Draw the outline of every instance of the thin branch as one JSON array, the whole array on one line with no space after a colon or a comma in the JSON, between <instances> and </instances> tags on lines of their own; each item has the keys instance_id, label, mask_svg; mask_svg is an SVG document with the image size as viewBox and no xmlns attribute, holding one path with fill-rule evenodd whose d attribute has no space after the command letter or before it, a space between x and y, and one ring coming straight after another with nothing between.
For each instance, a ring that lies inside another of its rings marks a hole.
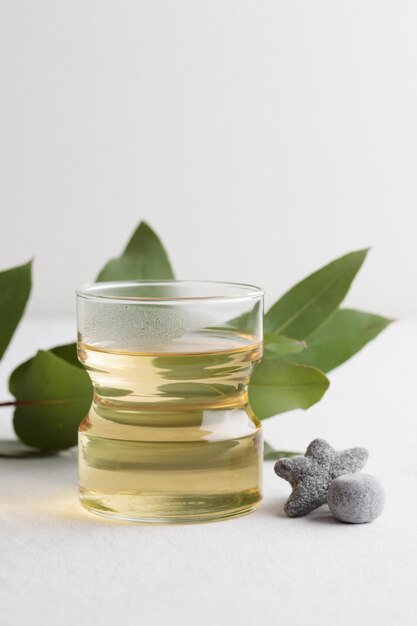
<instances>
[{"instance_id":1,"label":"thin branch","mask_svg":"<svg viewBox=\"0 0 417 626\"><path fill-rule=\"evenodd\" d=\"M56 400L20 400L0 402L0 408L3 407L15 406L16 407L22 406L39 405L63 404L70 402L68 399L58 399Z\"/></svg>"}]
</instances>

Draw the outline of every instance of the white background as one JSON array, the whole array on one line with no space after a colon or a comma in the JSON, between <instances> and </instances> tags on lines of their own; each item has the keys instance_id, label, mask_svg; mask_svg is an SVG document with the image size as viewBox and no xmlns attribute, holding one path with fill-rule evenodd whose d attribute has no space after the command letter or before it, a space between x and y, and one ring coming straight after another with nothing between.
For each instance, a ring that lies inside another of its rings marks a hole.
<instances>
[{"instance_id":1,"label":"white background","mask_svg":"<svg viewBox=\"0 0 417 626\"><path fill-rule=\"evenodd\" d=\"M75 339L74 288L93 278L107 259L119 254L139 220L146 219L164 239L178 276L252 282L266 288L268 303L315 268L356 247L375 246L348 297L349 304L393 317L416 317L417 142L417 2L402 0L253 0L131 0L0 0L0 270L35 257L34 288L28 311L0 365L0 400L8 400L7 379L12 369L40 349ZM415 346L417 342L417 322L404 320L392 325L365 350L331 374L331 386L322 401L307 412L296 411L265 421L265 436L277 449L304 450L312 438L324 437L338 449L364 444L371 452L366 470L382 479L387 495L387 508L379 520L366 526L338 524L325 508L297 521L286 518L282 510L290 486L275 476L272 462L265 462L265 500L259 511L239 519L207 525L160 527L106 522L86 513L78 504L76 450L46 459L0 460L0 622L6 626L42 625L213 626L268 624L335 626L414 626L416 613L417 506ZM12 409L1 409L0 438L12 437Z\"/></svg>"},{"instance_id":2,"label":"white background","mask_svg":"<svg viewBox=\"0 0 417 626\"><path fill-rule=\"evenodd\" d=\"M119 254L140 219L145 219L159 232L169 251L178 277L250 281L267 289L267 304L313 269L350 250L370 245L375 246L348 299L350 305L397 317L417 315L415 284L417 213L417 3L410 0L218 1L0 0L0 267L5 268L35 257L34 284L30 312L73 314L75 287L93 279L106 260Z\"/></svg>"}]
</instances>

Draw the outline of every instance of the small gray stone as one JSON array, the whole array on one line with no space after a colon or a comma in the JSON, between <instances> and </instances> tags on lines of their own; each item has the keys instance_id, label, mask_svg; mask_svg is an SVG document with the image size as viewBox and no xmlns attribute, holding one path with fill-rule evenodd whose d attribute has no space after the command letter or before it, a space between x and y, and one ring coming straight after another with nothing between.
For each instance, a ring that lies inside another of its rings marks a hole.
<instances>
[{"instance_id":1,"label":"small gray stone","mask_svg":"<svg viewBox=\"0 0 417 626\"><path fill-rule=\"evenodd\" d=\"M284 508L289 517L296 517L305 515L316 508L326 503L328 487L331 481L338 476L358 471L365 465L368 457L368 451L364 448L353 448L342 451L336 451L324 439L314 439L308 447L305 456L297 456L278 460L275 465L276 474L291 483L293 490Z\"/></svg>"},{"instance_id":2,"label":"small gray stone","mask_svg":"<svg viewBox=\"0 0 417 626\"><path fill-rule=\"evenodd\" d=\"M379 480L373 476L368 474L347 474L334 479L330 484L328 491L327 499L329 507L333 515L340 521L351 523L369 523L381 515L385 502L385 495L384 490Z\"/></svg>"}]
</instances>

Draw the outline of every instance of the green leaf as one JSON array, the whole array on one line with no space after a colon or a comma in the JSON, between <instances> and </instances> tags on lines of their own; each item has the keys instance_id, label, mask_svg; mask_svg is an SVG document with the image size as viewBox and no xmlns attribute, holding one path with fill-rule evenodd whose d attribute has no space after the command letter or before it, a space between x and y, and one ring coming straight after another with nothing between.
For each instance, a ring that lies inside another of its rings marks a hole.
<instances>
[{"instance_id":1,"label":"green leaf","mask_svg":"<svg viewBox=\"0 0 417 626\"><path fill-rule=\"evenodd\" d=\"M264 419L292 409L300 408L305 409L319 401L329 386L329 382L326 376L319 370L312 367L271 359L264 359L255 369L250 380L249 389L249 398L250 404L258 419Z\"/></svg>"},{"instance_id":2,"label":"green leaf","mask_svg":"<svg viewBox=\"0 0 417 626\"><path fill-rule=\"evenodd\" d=\"M295 340L282 335L278 335L270 333L266 333L264 336L264 357L273 356L283 356L298 353L305 349L307 345L305 341Z\"/></svg>"},{"instance_id":3,"label":"green leaf","mask_svg":"<svg viewBox=\"0 0 417 626\"><path fill-rule=\"evenodd\" d=\"M24 311L31 289L31 261L21 266L16 267L0 272L0 358L2 357L11 339Z\"/></svg>"},{"instance_id":4,"label":"green leaf","mask_svg":"<svg viewBox=\"0 0 417 626\"><path fill-rule=\"evenodd\" d=\"M274 449L271 445L264 441L264 460L278 460L278 459L302 455L303 454L298 452L284 451L279 451Z\"/></svg>"},{"instance_id":5,"label":"green leaf","mask_svg":"<svg viewBox=\"0 0 417 626\"><path fill-rule=\"evenodd\" d=\"M14 428L19 439L29 446L52 450L62 450L77 444L77 432L79 424L88 412L92 400L93 390L90 380L85 370L75 367L48 351L40 350L35 357L27 361L15 369L10 378L9 389L20 404L15 410L14 419Z\"/></svg>"},{"instance_id":6,"label":"green leaf","mask_svg":"<svg viewBox=\"0 0 417 626\"><path fill-rule=\"evenodd\" d=\"M76 343L67 344L56 346L49 351L51 352L68 363L72 365L83 369L83 367L77 356L77 347Z\"/></svg>"},{"instance_id":7,"label":"green leaf","mask_svg":"<svg viewBox=\"0 0 417 626\"><path fill-rule=\"evenodd\" d=\"M259 314L262 313L263 301L257 301L252 307L252 309L228 321L226 326L229 327L234 328L242 332L254 333L258 326L259 322Z\"/></svg>"},{"instance_id":8,"label":"green leaf","mask_svg":"<svg viewBox=\"0 0 417 626\"><path fill-rule=\"evenodd\" d=\"M265 317L265 331L287 335L298 339L304 339L329 318L343 300L355 276L362 264L367 254L367 250L360 250L341 257L315 272L296 285L281 298L268 312Z\"/></svg>"},{"instance_id":9,"label":"green leaf","mask_svg":"<svg viewBox=\"0 0 417 626\"><path fill-rule=\"evenodd\" d=\"M175 277L166 252L160 240L156 234L145 222L141 222L131 238L124 251L120 257L110 260L101 271L96 279L98 282L107 281L125 280L172 279Z\"/></svg>"},{"instance_id":10,"label":"green leaf","mask_svg":"<svg viewBox=\"0 0 417 626\"><path fill-rule=\"evenodd\" d=\"M329 320L307 338L307 348L303 353L295 356L289 356L288 360L315 366L326 372L328 372L346 361L390 324L392 320L376 315L351 309L339 309Z\"/></svg>"}]
</instances>

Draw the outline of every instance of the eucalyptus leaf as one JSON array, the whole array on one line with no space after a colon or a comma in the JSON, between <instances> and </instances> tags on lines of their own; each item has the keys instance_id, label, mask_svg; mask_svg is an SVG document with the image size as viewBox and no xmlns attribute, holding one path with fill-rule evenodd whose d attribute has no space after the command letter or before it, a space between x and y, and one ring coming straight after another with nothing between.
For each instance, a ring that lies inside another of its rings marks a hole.
<instances>
[{"instance_id":1,"label":"eucalyptus leaf","mask_svg":"<svg viewBox=\"0 0 417 626\"><path fill-rule=\"evenodd\" d=\"M377 315L351 309L339 309L330 319L307 338L307 349L301 354L288 356L288 360L315 366L326 372L328 372L346 361L373 339L393 321Z\"/></svg>"},{"instance_id":2,"label":"eucalyptus leaf","mask_svg":"<svg viewBox=\"0 0 417 626\"><path fill-rule=\"evenodd\" d=\"M174 274L167 253L160 240L156 234L145 222L141 222L131 238L124 251L120 257L110 260L101 271L96 280L99 282L106 281L129 280L143 280L174 279Z\"/></svg>"},{"instance_id":3,"label":"eucalyptus leaf","mask_svg":"<svg viewBox=\"0 0 417 626\"><path fill-rule=\"evenodd\" d=\"M93 392L90 380L85 371L68 363L51 352L40 350L35 357L27 361L14 370L9 381L9 389L18 401L14 415L14 429L20 440L30 446L52 450L61 450L76 445L78 426L87 413L91 404Z\"/></svg>"},{"instance_id":4,"label":"eucalyptus leaf","mask_svg":"<svg viewBox=\"0 0 417 626\"><path fill-rule=\"evenodd\" d=\"M338 309L366 255L365 249L341 257L312 274L292 288L270 309L265 318L264 359L254 370L249 386L249 399L255 414L262 419L296 408L307 408L322 398L330 382L317 366L328 371L348 358L379 333L391 320L358 311ZM79 424L88 412L93 397L93 388L89 377L77 357L76 343L57 346L50 351L39 351L36 356L18 367L10 376L9 387L16 399L14 427L21 442L0 442L0 456L19 457L48 454L76 445ZM97 277L97 281L132 280L171 280L174 275L166 250L155 232L146 223L141 222L121 255L108 262ZM0 357L6 348L20 319L30 292L31 263L0 273ZM214 398L232 393L235 387L219 383L208 385L199 382L202 368L188 367L182 371L176 370L172 383L166 382L165 390L182 397L205 394ZM256 307L263 306L258 302L255 308L228 322L226 326L251 334L258 319ZM275 459L298 454L293 452L277 451L265 443L265 459ZM232 368L227 360L216 362L216 374L222 381ZM117 391L109 387L100 391L116 396ZM119 395L129 394L129 390L123 390ZM170 381L169 370L164 378Z\"/></svg>"},{"instance_id":5,"label":"eucalyptus leaf","mask_svg":"<svg viewBox=\"0 0 417 626\"><path fill-rule=\"evenodd\" d=\"M319 401L329 386L329 382L326 376L318 369L311 367L274 359L264 359L255 369L249 382L249 400L252 408L258 419L264 419L280 413L298 408L305 409Z\"/></svg>"},{"instance_id":6,"label":"eucalyptus leaf","mask_svg":"<svg viewBox=\"0 0 417 626\"><path fill-rule=\"evenodd\" d=\"M312 274L289 290L268 312L265 317L265 331L280 334L284 334L299 339L304 339L328 319L337 308L344 298L357 272L360 268L367 254L367 249L350 253L334 261Z\"/></svg>"},{"instance_id":7,"label":"eucalyptus leaf","mask_svg":"<svg viewBox=\"0 0 417 626\"><path fill-rule=\"evenodd\" d=\"M232 319L227 322L227 327L234 328L241 332L246 332L252 334L257 330L260 309L264 306L262 301L258 301L253 304L252 308L239 316Z\"/></svg>"},{"instance_id":8,"label":"eucalyptus leaf","mask_svg":"<svg viewBox=\"0 0 417 626\"><path fill-rule=\"evenodd\" d=\"M279 451L274 449L271 445L264 441L264 460L278 460L278 459L290 457L302 455L303 454L299 452L285 451Z\"/></svg>"},{"instance_id":9,"label":"eucalyptus leaf","mask_svg":"<svg viewBox=\"0 0 417 626\"><path fill-rule=\"evenodd\" d=\"M49 351L51 352L68 363L75 366L83 369L83 367L77 356L77 343L72 343L56 346Z\"/></svg>"},{"instance_id":10,"label":"eucalyptus leaf","mask_svg":"<svg viewBox=\"0 0 417 626\"><path fill-rule=\"evenodd\" d=\"M11 339L24 311L31 289L31 262L0 272L0 358L2 357Z\"/></svg>"},{"instance_id":11,"label":"eucalyptus leaf","mask_svg":"<svg viewBox=\"0 0 417 626\"><path fill-rule=\"evenodd\" d=\"M271 333L264 333L264 358L270 356L276 357L277 356L284 356L298 353L302 351L306 348L307 344L306 342Z\"/></svg>"}]
</instances>

